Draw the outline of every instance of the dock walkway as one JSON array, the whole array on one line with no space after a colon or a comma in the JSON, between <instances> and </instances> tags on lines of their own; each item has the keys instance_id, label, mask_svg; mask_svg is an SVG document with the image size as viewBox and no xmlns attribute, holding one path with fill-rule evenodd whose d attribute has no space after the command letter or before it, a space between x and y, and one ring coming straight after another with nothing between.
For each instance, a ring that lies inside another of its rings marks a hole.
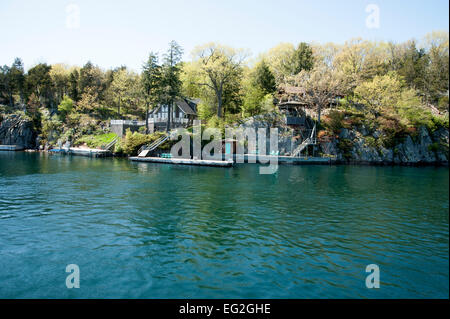
<instances>
[{"instance_id":1,"label":"dock walkway","mask_svg":"<svg viewBox=\"0 0 450 319\"><path fill-rule=\"evenodd\" d=\"M233 161L225 161L203 160L192 159L178 158L171 158L149 157L131 157L129 158L131 161L144 162L160 163L169 164L190 165L201 166L224 167L229 167L233 166Z\"/></svg>"},{"instance_id":2,"label":"dock walkway","mask_svg":"<svg viewBox=\"0 0 450 319\"><path fill-rule=\"evenodd\" d=\"M109 150L97 149L72 148L62 148L58 149L52 149L48 151L54 153L59 153L71 155L85 156L92 157L105 157L112 156L112 154Z\"/></svg>"}]
</instances>

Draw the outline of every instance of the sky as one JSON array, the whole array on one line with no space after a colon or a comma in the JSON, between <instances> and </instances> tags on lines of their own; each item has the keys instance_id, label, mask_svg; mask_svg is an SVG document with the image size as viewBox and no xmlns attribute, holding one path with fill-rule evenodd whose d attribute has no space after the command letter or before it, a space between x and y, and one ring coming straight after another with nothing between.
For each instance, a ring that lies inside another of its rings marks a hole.
<instances>
[{"instance_id":1,"label":"sky","mask_svg":"<svg viewBox=\"0 0 450 319\"><path fill-rule=\"evenodd\" d=\"M449 5L447 0L273 0L154 0L140 1L134 0L108 1L100 0L90 1L78 0L20 1L0 0L0 29L2 33L0 44L0 65L12 63L15 57L19 57L24 61L26 70L38 63L63 63L82 66L89 60L105 69L125 65L138 72L150 51L164 52L171 40L177 41L185 51L184 60L190 60L190 53L195 46L211 42L216 42L234 47L247 49L255 56L282 42L290 42L296 45L300 42L339 43L358 37L370 40L379 40L401 42L414 38L419 40L428 33L435 30L449 30Z\"/></svg>"}]
</instances>

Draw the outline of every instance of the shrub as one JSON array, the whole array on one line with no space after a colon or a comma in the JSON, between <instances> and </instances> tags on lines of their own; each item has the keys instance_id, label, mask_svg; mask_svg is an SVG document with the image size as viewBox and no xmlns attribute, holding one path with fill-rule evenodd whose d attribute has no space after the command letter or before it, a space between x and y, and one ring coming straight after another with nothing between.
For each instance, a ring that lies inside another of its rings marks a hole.
<instances>
[{"instance_id":1,"label":"shrub","mask_svg":"<svg viewBox=\"0 0 450 319\"><path fill-rule=\"evenodd\" d=\"M428 150L434 152L438 151L440 148L440 144L437 142L435 142L428 146Z\"/></svg>"},{"instance_id":2,"label":"shrub","mask_svg":"<svg viewBox=\"0 0 450 319\"><path fill-rule=\"evenodd\" d=\"M128 155L135 155L138 151L143 145L151 143L155 141L165 133L160 132L156 132L152 134L148 135L143 134L136 132L132 133L129 129L126 132L125 139L123 139L121 145L123 152ZM165 144L160 148L164 148Z\"/></svg>"},{"instance_id":3,"label":"shrub","mask_svg":"<svg viewBox=\"0 0 450 319\"><path fill-rule=\"evenodd\" d=\"M324 122L325 126L329 128L335 135L339 134L339 132L344 126L343 122L344 116L345 115L341 112L336 110L333 110L328 113L328 115L324 117Z\"/></svg>"},{"instance_id":4,"label":"shrub","mask_svg":"<svg viewBox=\"0 0 450 319\"><path fill-rule=\"evenodd\" d=\"M371 136L367 136L366 138L365 136L365 144L369 146L370 147L377 147L377 142L375 138Z\"/></svg>"},{"instance_id":5,"label":"shrub","mask_svg":"<svg viewBox=\"0 0 450 319\"><path fill-rule=\"evenodd\" d=\"M448 111L449 109L449 98L448 96L444 96L440 98L438 102L438 109L442 112Z\"/></svg>"},{"instance_id":6,"label":"shrub","mask_svg":"<svg viewBox=\"0 0 450 319\"><path fill-rule=\"evenodd\" d=\"M379 128L383 131L384 135L380 139L383 145L387 148L391 148L396 145L403 140L407 133L406 131L406 127L400 122L398 118L394 117L381 117L377 118L378 125L379 123Z\"/></svg>"},{"instance_id":7,"label":"shrub","mask_svg":"<svg viewBox=\"0 0 450 319\"><path fill-rule=\"evenodd\" d=\"M72 99L65 95L63 99L59 105L58 106L58 111L60 114L60 116L63 121L65 120L67 115L72 112L74 105L74 103Z\"/></svg>"},{"instance_id":8,"label":"shrub","mask_svg":"<svg viewBox=\"0 0 450 319\"><path fill-rule=\"evenodd\" d=\"M351 151L353 147L353 143L351 140L347 139L341 139L337 144L337 146L341 151L343 154L344 158L345 158L348 160L352 158L352 156Z\"/></svg>"}]
</instances>

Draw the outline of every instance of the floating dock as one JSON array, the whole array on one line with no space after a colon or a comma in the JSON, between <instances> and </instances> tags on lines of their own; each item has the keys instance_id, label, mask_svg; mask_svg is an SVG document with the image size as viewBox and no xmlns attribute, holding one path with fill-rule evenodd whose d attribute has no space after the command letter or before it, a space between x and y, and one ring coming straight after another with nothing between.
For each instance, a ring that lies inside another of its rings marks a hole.
<instances>
[{"instance_id":1,"label":"floating dock","mask_svg":"<svg viewBox=\"0 0 450 319\"><path fill-rule=\"evenodd\" d=\"M335 158L323 157L297 157L289 156L269 155L247 154L242 155L238 154L234 154L233 158L236 163L246 163L253 164L251 163L261 164L262 162L266 164L272 162L276 161L280 164L291 164L295 165L310 164L331 164L335 162Z\"/></svg>"},{"instance_id":2,"label":"floating dock","mask_svg":"<svg viewBox=\"0 0 450 319\"><path fill-rule=\"evenodd\" d=\"M129 159L132 161L143 162L160 163L167 164L190 165L202 166L223 167L230 167L234 165L233 161L226 161L204 160L193 159L177 158L171 158L149 157L130 157Z\"/></svg>"},{"instance_id":3,"label":"floating dock","mask_svg":"<svg viewBox=\"0 0 450 319\"><path fill-rule=\"evenodd\" d=\"M112 154L109 150L95 149L91 149L71 148L62 148L58 149L53 149L49 150L49 152L54 153L60 153L64 154L81 156L94 157L107 157L112 156Z\"/></svg>"},{"instance_id":4,"label":"floating dock","mask_svg":"<svg viewBox=\"0 0 450 319\"><path fill-rule=\"evenodd\" d=\"M0 151L21 151L25 149L23 146L19 145L0 145Z\"/></svg>"}]
</instances>

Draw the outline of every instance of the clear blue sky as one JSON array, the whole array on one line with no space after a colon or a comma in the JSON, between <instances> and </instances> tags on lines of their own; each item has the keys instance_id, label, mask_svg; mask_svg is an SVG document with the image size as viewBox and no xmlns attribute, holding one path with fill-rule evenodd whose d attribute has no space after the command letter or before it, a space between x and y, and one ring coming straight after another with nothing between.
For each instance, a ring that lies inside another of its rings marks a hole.
<instances>
[{"instance_id":1,"label":"clear blue sky","mask_svg":"<svg viewBox=\"0 0 450 319\"><path fill-rule=\"evenodd\" d=\"M400 42L413 38L419 39L427 33L436 30L448 30L449 20L449 6L447 0L338 0L195 0L154 0L140 1L130 0L112 1L94 0L88 1L80 0L21 1L0 0L0 29L2 33L0 44L0 64L11 64L15 56L22 57L27 68L39 62L73 64L82 65L89 60L104 68L126 65L138 71L150 50L164 51L170 39L176 40L185 50L185 59L189 59L189 53L197 45L213 41L232 46L246 48L256 55L282 42L330 42L342 43L351 38L360 37L372 40L389 40ZM367 4L377 4L380 10L380 28L368 29L365 22L368 15L365 11ZM67 28L67 5L74 3L80 8L79 27Z\"/></svg>"}]
</instances>

